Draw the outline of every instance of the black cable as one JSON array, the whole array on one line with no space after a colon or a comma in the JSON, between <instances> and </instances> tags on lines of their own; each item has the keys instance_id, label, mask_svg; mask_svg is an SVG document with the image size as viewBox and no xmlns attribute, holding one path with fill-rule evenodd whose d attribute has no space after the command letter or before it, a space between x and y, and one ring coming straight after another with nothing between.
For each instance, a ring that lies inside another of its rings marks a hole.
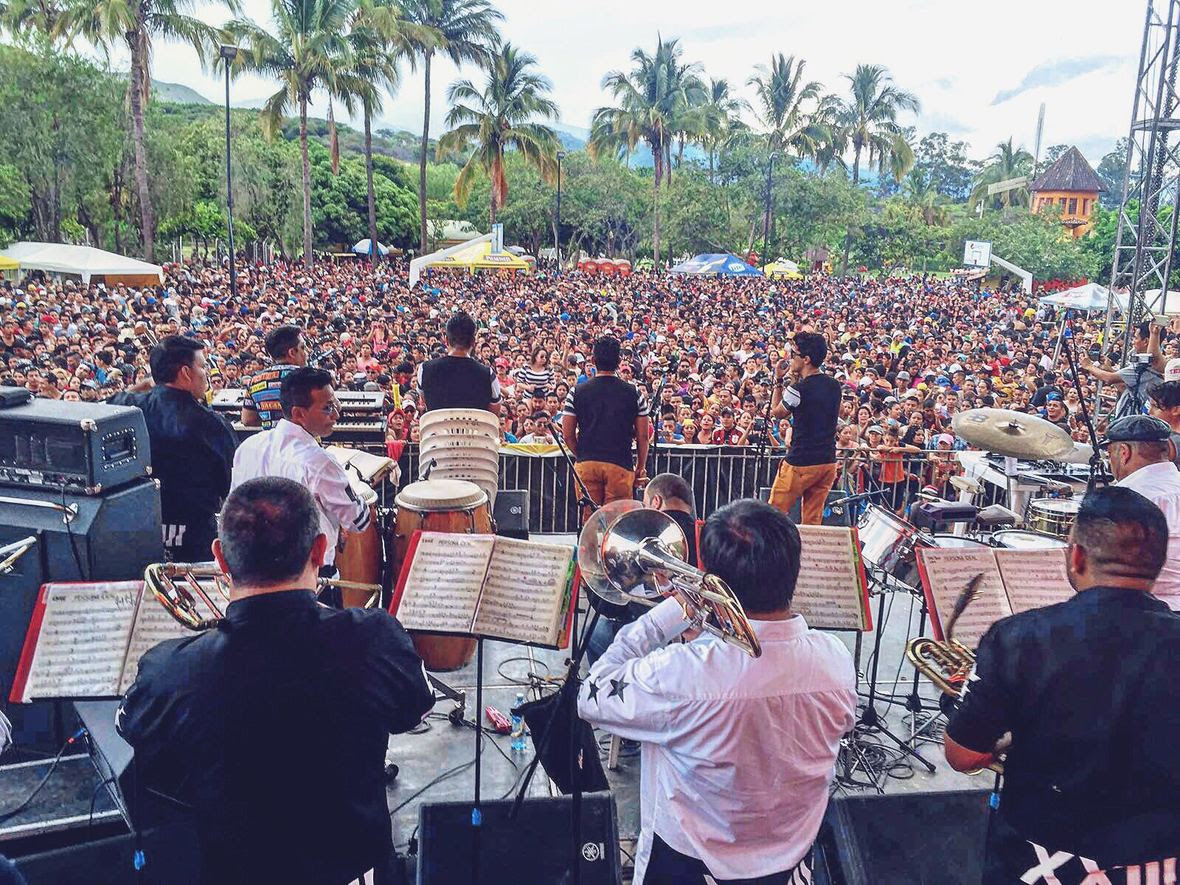
<instances>
[{"instance_id":1,"label":"black cable","mask_svg":"<svg viewBox=\"0 0 1180 885\"><path fill-rule=\"evenodd\" d=\"M114 778L108 778L99 782L92 793L89 809L87 829L87 836L88 838L93 825L96 802L100 791L109 784L114 783Z\"/></svg>"},{"instance_id":2,"label":"black cable","mask_svg":"<svg viewBox=\"0 0 1180 885\"><path fill-rule=\"evenodd\" d=\"M66 488L64 483L61 487L61 505L63 509L63 519L74 560L78 573L78 580L85 581L89 577L84 568L72 527L72 520L73 516L66 499Z\"/></svg>"},{"instance_id":3,"label":"black cable","mask_svg":"<svg viewBox=\"0 0 1180 885\"><path fill-rule=\"evenodd\" d=\"M389 812L391 818L403 808L426 792L445 780L458 774L474 766L476 761L474 757L472 759L444 772L428 783L397 806Z\"/></svg>"},{"instance_id":4,"label":"black cable","mask_svg":"<svg viewBox=\"0 0 1180 885\"><path fill-rule=\"evenodd\" d=\"M0 823L5 822L23 812L44 787L56 769L67 749L77 741L85 732L85 728L81 728L65 742L54 758L45 774L31 792L16 806L8 811L0 813Z\"/></svg>"}]
</instances>

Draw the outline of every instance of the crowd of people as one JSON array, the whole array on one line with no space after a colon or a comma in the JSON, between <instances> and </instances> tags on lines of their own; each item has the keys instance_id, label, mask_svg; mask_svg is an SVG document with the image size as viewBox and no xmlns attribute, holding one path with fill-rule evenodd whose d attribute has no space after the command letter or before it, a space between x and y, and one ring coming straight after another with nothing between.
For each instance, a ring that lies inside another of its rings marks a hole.
<instances>
[{"instance_id":1,"label":"crowd of people","mask_svg":"<svg viewBox=\"0 0 1180 885\"><path fill-rule=\"evenodd\" d=\"M445 351L445 320L460 309L474 316L478 330L473 356L496 370L505 442L553 444L570 391L590 376L592 341L611 333L623 342L618 377L636 384L650 413L654 446L719 445L785 449L791 444L791 420L770 415L774 371L796 332L817 331L829 340L827 369L843 384L838 442L844 486L864 486L865 480L942 488L957 469L952 454L965 446L951 425L959 411L990 406L1037 414L1066 429L1076 441L1088 440L1081 405L1093 406L1097 380L1111 390L1135 391L1145 405L1169 358L1180 356L1178 330L1152 326L1134 338L1135 350L1149 354L1149 366L1118 371L1119 348L1100 356L1103 317L1078 315L1073 321L1072 349L1082 368L1081 385L1074 383L1064 354L1056 353L1057 311L1018 290L994 290L934 277L840 279L818 276L791 282L756 278L548 275L525 276L433 274L411 292L406 263L394 261L373 266L357 262L322 263L311 269L283 262L239 266L235 298L225 264L167 264L163 285L94 285L32 278L0 285L0 384L22 386L43 397L95 401L151 385L147 356L152 343L169 335L192 336L208 345L210 398L223 388L238 388L273 362L263 346L268 333L286 324L301 328L311 364L331 371L339 388L388 392L387 440L417 442L422 402L416 368Z\"/></svg>"}]
</instances>

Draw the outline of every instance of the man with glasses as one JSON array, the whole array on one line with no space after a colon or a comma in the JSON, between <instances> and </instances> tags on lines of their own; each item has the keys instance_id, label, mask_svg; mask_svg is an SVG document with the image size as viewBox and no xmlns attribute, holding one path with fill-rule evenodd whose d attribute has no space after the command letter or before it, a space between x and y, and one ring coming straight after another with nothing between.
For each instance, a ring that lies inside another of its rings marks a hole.
<instances>
[{"instance_id":1,"label":"man with glasses","mask_svg":"<svg viewBox=\"0 0 1180 885\"><path fill-rule=\"evenodd\" d=\"M336 574L334 559L348 531L361 532L369 527L370 509L356 496L343 469L320 444L320 440L332 433L339 415L339 406L334 395L331 374L321 369L301 367L290 372L282 380L280 396L283 416L273 429L255 435L240 446L233 462L232 489L256 477L279 476L294 480L311 492L319 512L321 532L329 539L321 576L332 577Z\"/></svg>"}]
</instances>

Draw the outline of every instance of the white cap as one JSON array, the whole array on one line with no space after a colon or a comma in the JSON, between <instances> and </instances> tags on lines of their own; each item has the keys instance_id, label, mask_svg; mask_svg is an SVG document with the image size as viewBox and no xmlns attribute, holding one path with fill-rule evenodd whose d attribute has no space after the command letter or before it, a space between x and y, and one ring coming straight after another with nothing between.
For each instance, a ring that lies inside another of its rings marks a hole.
<instances>
[{"instance_id":1,"label":"white cap","mask_svg":"<svg viewBox=\"0 0 1180 885\"><path fill-rule=\"evenodd\" d=\"M1164 372L1164 381L1180 381L1180 358L1173 358L1166 364Z\"/></svg>"}]
</instances>

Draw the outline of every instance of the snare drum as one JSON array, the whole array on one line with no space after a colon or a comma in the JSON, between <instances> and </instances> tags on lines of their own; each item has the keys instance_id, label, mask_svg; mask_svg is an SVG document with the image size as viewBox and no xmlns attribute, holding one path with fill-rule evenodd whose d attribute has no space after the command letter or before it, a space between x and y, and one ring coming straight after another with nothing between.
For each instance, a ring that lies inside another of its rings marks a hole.
<instances>
[{"instance_id":1,"label":"snare drum","mask_svg":"<svg viewBox=\"0 0 1180 885\"><path fill-rule=\"evenodd\" d=\"M1028 550L1033 549L1062 549L1068 546L1067 542L1060 538L1030 531L1010 529L995 532L992 536L993 545L1008 549Z\"/></svg>"},{"instance_id":2,"label":"snare drum","mask_svg":"<svg viewBox=\"0 0 1180 885\"><path fill-rule=\"evenodd\" d=\"M400 573L412 535L417 530L451 533L492 534L493 526L486 493L473 483L458 480L441 479L417 481L408 485L395 497L398 510L395 526L391 564L395 580ZM413 644L428 670L447 671L459 669L471 660L476 650L475 638L420 631L410 631Z\"/></svg>"},{"instance_id":3,"label":"snare drum","mask_svg":"<svg viewBox=\"0 0 1180 885\"><path fill-rule=\"evenodd\" d=\"M1072 498L1045 498L1031 501L1029 507L1028 528L1035 532L1060 538L1067 538L1080 507L1080 500Z\"/></svg>"},{"instance_id":4,"label":"snare drum","mask_svg":"<svg viewBox=\"0 0 1180 885\"><path fill-rule=\"evenodd\" d=\"M349 472L348 479L353 492L369 509L370 517L368 526L364 531L349 533L342 551L338 552L335 562L341 580L370 584L381 584L382 547L376 512L378 495L371 486ZM340 591L344 607L363 607L371 594L363 590L342 588Z\"/></svg>"},{"instance_id":5,"label":"snare drum","mask_svg":"<svg viewBox=\"0 0 1180 885\"><path fill-rule=\"evenodd\" d=\"M911 588L917 588L918 574L915 553L915 549L920 546L934 546L932 538L886 509L870 504L859 520L858 533L862 548L862 557L866 562Z\"/></svg>"}]
</instances>

